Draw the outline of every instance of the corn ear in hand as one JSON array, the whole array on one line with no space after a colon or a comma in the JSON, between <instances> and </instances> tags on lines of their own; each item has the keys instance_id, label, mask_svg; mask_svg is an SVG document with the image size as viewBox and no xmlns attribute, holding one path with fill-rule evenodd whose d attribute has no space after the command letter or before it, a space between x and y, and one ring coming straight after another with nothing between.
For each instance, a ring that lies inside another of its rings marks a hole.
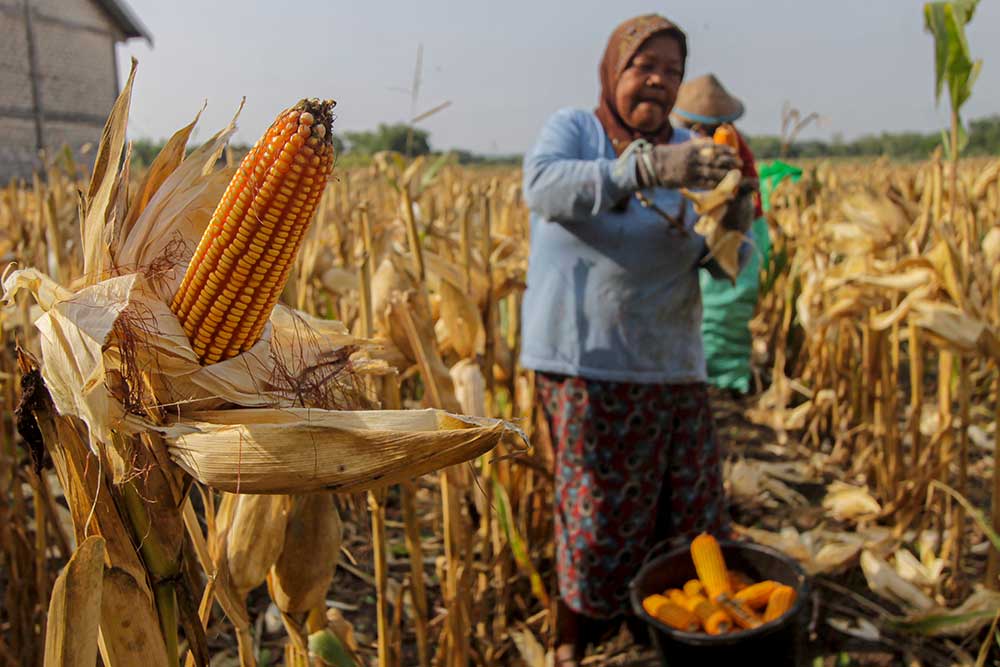
<instances>
[{"instance_id":1,"label":"corn ear in hand","mask_svg":"<svg viewBox=\"0 0 1000 667\"><path fill-rule=\"evenodd\" d=\"M739 152L740 143L738 135L735 129L727 123L719 126L715 131L713 135L713 143L728 146Z\"/></svg>"}]
</instances>

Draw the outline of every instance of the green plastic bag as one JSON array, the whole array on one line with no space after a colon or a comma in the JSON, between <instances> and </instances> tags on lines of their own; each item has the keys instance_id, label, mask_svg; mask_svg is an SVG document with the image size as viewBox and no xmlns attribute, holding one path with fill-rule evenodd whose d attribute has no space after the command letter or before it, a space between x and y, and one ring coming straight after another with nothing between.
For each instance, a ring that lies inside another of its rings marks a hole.
<instances>
[{"instance_id":1,"label":"green plastic bag","mask_svg":"<svg viewBox=\"0 0 1000 667\"><path fill-rule=\"evenodd\" d=\"M699 276L702 294L703 310L702 332L709 382L717 387L747 393L750 388L751 375L750 362L752 339L747 325L754 314L760 287L760 270L770 259L771 245L766 219L762 217L753 222L750 232L753 246L749 260L733 285L726 280L716 280L705 270ZM779 183L787 177L797 182L803 173L798 168L779 161L761 165L760 182L762 207L766 212L770 207L770 196Z\"/></svg>"},{"instance_id":2,"label":"green plastic bag","mask_svg":"<svg viewBox=\"0 0 1000 667\"><path fill-rule=\"evenodd\" d=\"M761 201L763 211L766 212L770 210L770 197L774 190L785 178L790 178L793 183L798 181L802 175L802 169L778 160L762 164L759 173Z\"/></svg>"}]
</instances>

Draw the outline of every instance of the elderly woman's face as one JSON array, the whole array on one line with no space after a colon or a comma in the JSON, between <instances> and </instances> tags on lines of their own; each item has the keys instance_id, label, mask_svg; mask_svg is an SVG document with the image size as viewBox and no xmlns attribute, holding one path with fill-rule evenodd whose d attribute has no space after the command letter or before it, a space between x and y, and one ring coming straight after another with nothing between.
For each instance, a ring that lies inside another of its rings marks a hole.
<instances>
[{"instance_id":1,"label":"elderly woman's face","mask_svg":"<svg viewBox=\"0 0 1000 667\"><path fill-rule=\"evenodd\" d=\"M669 35L656 35L644 42L620 77L615 92L616 108L623 121L632 128L641 132L652 133L661 129L666 122L675 102L684 71L684 58L679 42Z\"/></svg>"}]
</instances>

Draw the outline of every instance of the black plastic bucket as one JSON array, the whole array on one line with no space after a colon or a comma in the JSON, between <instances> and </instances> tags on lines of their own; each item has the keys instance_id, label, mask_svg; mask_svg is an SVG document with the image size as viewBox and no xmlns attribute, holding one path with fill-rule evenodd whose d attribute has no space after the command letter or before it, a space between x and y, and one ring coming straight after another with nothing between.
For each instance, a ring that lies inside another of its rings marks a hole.
<instances>
[{"instance_id":1,"label":"black plastic bucket","mask_svg":"<svg viewBox=\"0 0 1000 667\"><path fill-rule=\"evenodd\" d=\"M806 663L805 642L809 619L809 590L807 577L795 561L775 550L755 544L720 541L727 568L747 574L754 581L773 580L791 586L798 592L792 610L779 619L754 629L716 636L679 631L663 624L645 612L641 603L646 596L673 588L681 588L686 581L697 578L688 547L679 547L647 561L630 584L630 598L634 613L648 625L663 665L667 667L709 667L728 665L767 665L771 667L799 667Z\"/></svg>"}]
</instances>

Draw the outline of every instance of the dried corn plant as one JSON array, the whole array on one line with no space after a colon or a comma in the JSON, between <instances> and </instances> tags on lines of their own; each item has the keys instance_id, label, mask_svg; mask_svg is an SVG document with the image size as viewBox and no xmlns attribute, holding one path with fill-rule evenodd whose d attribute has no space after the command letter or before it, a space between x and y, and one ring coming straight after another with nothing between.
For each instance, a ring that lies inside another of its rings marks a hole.
<instances>
[{"instance_id":1,"label":"dried corn plant","mask_svg":"<svg viewBox=\"0 0 1000 667\"><path fill-rule=\"evenodd\" d=\"M242 664L255 664L244 597L265 578L291 636L290 656L307 653L309 633L327 632L326 595L338 557L341 523L330 493L375 489L479 456L495 448L505 436L521 437L507 422L434 410L358 410L378 404L364 386L393 369L373 356L378 344L351 335L342 324L277 305L313 208L327 186L324 165L332 164L328 104L305 101L283 113L238 169L215 168L237 119L185 158L185 145L195 123L177 132L136 187L129 171L125 134L135 66L104 130L91 180L81 196L77 264L44 257L40 268L26 267L4 272L4 298L10 310L36 308L24 313L37 333L35 354L19 352L20 404L30 445L52 457L79 542L95 534L103 537L104 576L87 603L101 609L93 638L106 665L177 664L185 646L188 664L209 664L204 628L215 599L237 629ZM43 232L56 235L54 205L38 200L11 246ZM66 655L66 614L52 606L49 656ZM193 484L204 485L206 536L187 496ZM261 256L239 265L230 253L242 245ZM208 489L227 491L216 515ZM249 268L249 283L234 293L234 280ZM36 597L45 597L51 582L40 579ZM261 538L275 548L257 550ZM301 565L305 553L313 569ZM235 303L233 312L217 308Z\"/></svg>"},{"instance_id":2,"label":"dried corn plant","mask_svg":"<svg viewBox=\"0 0 1000 667\"><path fill-rule=\"evenodd\" d=\"M750 416L823 457L826 466L844 480L863 480L869 485L872 516L893 527L891 545L916 549L917 535L934 535L934 552L921 547L925 564L935 563L934 586L940 595L933 605L965 601L970 583L963 571L976 527L962 505L941 494L930 494L933 483L944 483L968 495L974 441L990 448L995 460L1000 351L999 271L1000 215L1000 162L963 161L954 192L948 188L950 166L937 157L922 165L902 166L881 161L863 168L819 164L797 184L783 183L775 199L770 221L777 241L776 261L752 329L771 352L771 384ZM996 551L992 551L985 586L997 589ZM996 484L991 469L986 484ZM990 431L995 443L985 445Z\"/></svg>"}]
</instances>

